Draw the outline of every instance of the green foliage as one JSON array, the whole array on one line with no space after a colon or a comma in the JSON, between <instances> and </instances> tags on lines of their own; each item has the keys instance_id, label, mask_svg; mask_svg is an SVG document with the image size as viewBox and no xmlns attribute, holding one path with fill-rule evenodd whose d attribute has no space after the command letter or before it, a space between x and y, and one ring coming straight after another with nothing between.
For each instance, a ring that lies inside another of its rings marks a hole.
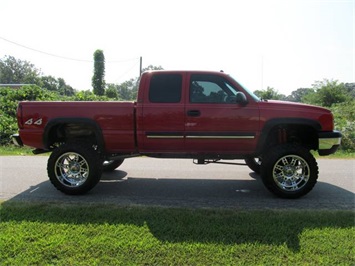
<instances>
[{"instance_id":1,"label":"green foliage","mask_svg":"<svg viewBox=\"0 0 355 266\"><path fill-rule=\"evenodd\" d=\"M34 66L34 65L27 61L19 60L12 56L5 56L5 58L0 61L0 83L5 84L34 84L39 85L40 81L40 77L41 71Z\"/></svg>"},{"instance_id":2,"label":"green foliage","mask_svg":"<svg viewBox=\"0 0 355 266\"><path fill-rule=\"evenodd\" d=\"M28 61L24 61L17 59L12 56L5 56L5 58L0 60L0 84L25 84L36 85L42 88L46 89L50 91L55 91L62 95L67 96L71 96L75 94L75 90L71 86L67 85L63 78L56 78L52 76L41 76L41 71Z\"/></svg>"},{"instance_id":3,"label":"green foliage","mask_svg":"<svg viewBox=\"0 0 355 266\"><path fill-rule=\"evenodd\" d=\"M102 50L96 50L94 54L94 74L92 78L92 81L93 91L95 95L102 96L105 94L105 82L104 78L105 74L105 58Z\"/></svg>"},{"instance_id":4,"label":"green foliage","mask_svg":"<svg viewBox=\"0 0 355 266\"><path fill-rule=\"evenodd\" d=\"M9 143L11 135L17 132L17 128L16 113L18 102L21 101L31 100L32 101L44 101L59 100L60 96L56 93L41 89L41 88L35 85L27 85L19 89L9 88L0 87L0 145Z\"/></svg>"},{"instance_id":5,"label":"green foliage","mask_svg":"<svg viewBox=\"0 0 355 266\"><path fill-rule=\"evenodd\" d=\"M118 99L118 93L115 85L113 84L108 84L108 86L105 92L105 94L108 98L113 99Z\"/></svg>"},{"instance_id":6,"label":"green foliage","mask_svg":"<svg viewBox=\"0 0 355 266\"><path fill-rule=\"evenodd\" d=\"M58 81L55 77L51 76L42 76L41 79L42 83L42 87L50 91L58 91L59 86Z\"/></svg>"},{"instance_id":7,"label":"green foliage","mask_svg":"<svg viewBox=\"0 0 355 266\"><path fill-rule=\"evenodd\" d=\"M351 100L352 97L350 95L347 88L345 87L344 83L338 83L338 81L330 80L326 79L322 81L317 81L313 86L313 87L309 93L305 94L302 100L305 103L326 107L330 107L334 104L345 102Z\"/></svg>"},{"instance_id":8,"label":"green foliage","mask_svg":"<svg viewBox=\"0 0 355 266\"><path fill-rule=\"evenodd\" d=\"M213 210L191 209L120 207L111 205L59 204L43 204L6 202L1 205L0 244L0 265L237 265L355 265L354 234L354 211L318 211L232 210Z\"/></svg>"},{"instance_id":9,"label":"green foliage","mask_svg":"<svg viewBox=\"0 0 355 266\"><path fill-rule=\"evenodd\" d=\"M15 117L6 115L1 112L3 111L0 111L0 145L8 144L10 141L10 136L16 132L18 127L17 126L17 122Z\"/></svg>"},{"instance_id":10,"label":"green foliage","mask_svg":"<svg viewBox=\"0 0 355 266\"><path fill-rule=\"evenodd\" d=\"M70 86L66 84L65 80L61 78L58 78L58 91L60 95L71 96L73 96L75 94L75 90Z\"/></svg>"},{"instance_id":11,"label":"green foliage","mask_svg":"<svg viewBox=\"0 0 355 266\"><path fill-rule=\"evenodd\" d=\"M138 90L138 86L137 81L136 79L131 79L122 83L117 86L117 90L120 98L124 100L135 100L136 98L136 94Z\"/></svg>"},{"instance_id":12,"label":"green foliage","mask_svg":"<svg viewBox=\"0 0 355 266\"><path fill-rule=\"evenodd\" d=\"M337 81L324 79L323 81L318 81L305 93L303 93L302 102L315 105L326 107L331 109L334 116L335 129L341 131L343 136L342 139L341 149L348 152L355 152L355 101L354 84L349 84L340 83Z\"/></svg>"},{"instance_id":13,"label":"green foliage","mask_svg":"<svg viewBox=\"0 0 355 266\"><path fill-rule=\"evenodd\" d=\"M4 144L6 145L0 145L0 152L1 156L20 156L29 155L33 155L32 150L34 149L26 146L20 147L16 146L13 144L8 144L10 145ZM17 131L17 128L16 129Z\"/></svg>"},{"instance_id":14,"label":"green foliage","mask_svg":"<svg viewBox=\"0 0 355 266\"><path fill-rule=\"evenodd\" d=\"M124 82L120 84L108 84L106 91L106 95L107 97L112 99L119 100L131 101L136 99L136 95L138 88L136 87L138 87L136 79L131 79L129 80Z\"/></svg>"},{"instance_id":15,"label":"green foliage","mask_svg":"<svg viewBox=\"0 0 355 266\"><path fill-rule=\"evenodd\" d=\"M266 90L258 90L254 91L254 94L258 96L260 98L266 100L272 99L275 100L283 100L287 97L285 95L281 94L276 90L273 88L269 87L268 86Z\"/></svg>"},{"instance_id":16,"label":"green foliage","mask_svg":"<svg viewBox=\"0 0 355 266\"><path fill-rule=\"evenodd\" d=\"M300 88L296 90L291 92L291 93L287 98L288 101L297 102L302 102L303 96L304 98L307 94L315 92L311 89L307 88Z\"/></svg>"},{"instance_id":17,"label":"green foliage","mask_svg":"<svg viewBox=\"0 0 355 266\"><path fill-rule=\"evenodd\" d=\"M142 69L143 72L153 70L163 70L163 67L161 66L156 66L150 65L147 67Z\"/></svg>"},{"instance_id":18,"label":"green foliage","mask_svg":"<svg viewBox=\"0 0 355 266\"><path fill-rule=\"evenodd\" d=\"M349 95L352 99L355 99L355 83L345 83L344 85Z\"/></svg>"},{"instance_id":19,"label":"green foliage","mask_svg":"<svg viewBox=\"0 0 355 266\"><path fill-rule=\"evenodd\" d=\"M331 108L332 112L333 112L335 124L335 128L341 132L343 136L342 139L341 149L354 152L355 150L355 100L350 101L337 104L333 104Z\"/></svg>"},{"instance_id":20,"label":"green foliage","mask_svg":"<svg viewBox=\"0 0 355 266\"><path fill-rule=\"evenodd\" d=\"M68 100L75 101L108 101L109 99L108 97L104 96L100 96L96 95L91 91L89 90L85 90L87 91L80 91L76 93L73 97L68 98Z\"/></svg>"}]
</instances>

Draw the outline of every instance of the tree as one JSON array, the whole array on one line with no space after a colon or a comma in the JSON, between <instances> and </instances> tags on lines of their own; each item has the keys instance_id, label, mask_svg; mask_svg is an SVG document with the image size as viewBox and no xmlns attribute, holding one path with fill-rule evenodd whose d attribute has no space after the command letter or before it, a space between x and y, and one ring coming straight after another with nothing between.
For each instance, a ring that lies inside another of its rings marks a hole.
<instances>
[{"instance_id":1,"label":"tree","mask_svg":"<svg viewBox=\"0 0 355 266\"><path fill-rule=\"evenodd\" d=\"M68 86L63 78L58 78L58 83L59 85L58 92L61 94L59 95L72 96L75 94L75 90L69 85Z\"/></svg>"},{"instance_id":2,"label":"tree","mask_svg":"<svg viewBox=\"0 0 355 266\"><path fill-rule=\"evenodd\" d=\"M96 50L94 54L94 74L92 78L92 82L93 90L94 94L100 96L104 95L105 91L105 82L104 78L105 72L105 60L104 55L102 50Z\"/></svg>"},{"instance_id":3,"label":"tree","mask_svg":"<svg viewBox=\"0 0 355 266\"><path fill-rule=\"evenodd\" d=\"M42 87L48 90L53 91L58 91L59 86L58 81L55 77L51 76L42 76L41 79Z\"/></svg>"},{"instance_id":4,"label":"tree","mask_svg":"<svg viewBox=\"0 0 355 266\"><path fill-rule=\"evenodd\" d=\"M118 97L117 85L113 84L108 84L105 93L106 96L111 99L117 99Z\"/></svg>"},{"instance_id":5,"label":"tree","mask_svg":"<svg viewBox=\"0 0 355 266\"><path fill-rule=\"evenodd\" d=\"M148 65L150 66L147 67L142 69L143 72L151 70L163 70L163 67L159 66Z\"/></svg>"},{"instance_id":6,"label":"tree","mask_svg":"<svg viewBox=\"0 0 355 266\"><path fill-rule=\"evenodd\" d=\"M344 85L347 90L349 95L350 95L352 99L355 99L355 83L345 83Z\"/></svg>"},{"instance_id":7,"label":"tree","mask_svg":"<svg viewBox=\"0 0 355 266\"><path fill-rule=\"evenodd\" d=\"M137 85L136 79L133 79L133 78L129 80L122 83L117 86L118 93L120 98L124 100L132 100L135 98L133 94L134 89L138 86Z\"/></svg>"},{"instance_id":8,"label":"tree","mask_svg":"<svg viewBox=\"0 0 355 266\"><path fill-rule=\"evenodd\" d=\"M351 100L352 98L348 90L345 86L344 83L340 83L336 80L331 80L325 79L322 81L317 81L312 85L313 89L313 92L309 93L304 96L302 101L306 103L327 107L331 107L334 104L345 102Z\"/></svg>"},{"instance_id":9,"label":"tree","mask_svg":"<svg viewBox=\"0 0 355 266\"><path fill-rule=\"evenodd\" d=\"M40 79L41 71L28 61L24 61L16 58L12 56L5 56L5 58L0 60L0 83L5 84L33 84L40 85Z\"/></svg>"},{"instance_id":10,"label":"tree","mask_svg":"<svg viewBox=\"0 0 355 266\"><path fill-rule=\"evenodd\" d=\"M286 96L282 94L281 94L276 90L273 88L269 87L268 86L266 90L258 90L254 91L254 94L261 98L265 100L271 99L276 100L282 100L286 98Z\"/></svg>"},{"instance_id":11,"label":"tree","mask_svg":"<svg viewBox=\"0 0 355 266\"><path fill-rule=\"evenodd\" d=\"M305 88L300 88L295 91L292 91L290 95L286 97L288 101L297 102L302 102L303 97L308 94L314 92L314 90L313 89Z\"/></svg>"}]
</instances>

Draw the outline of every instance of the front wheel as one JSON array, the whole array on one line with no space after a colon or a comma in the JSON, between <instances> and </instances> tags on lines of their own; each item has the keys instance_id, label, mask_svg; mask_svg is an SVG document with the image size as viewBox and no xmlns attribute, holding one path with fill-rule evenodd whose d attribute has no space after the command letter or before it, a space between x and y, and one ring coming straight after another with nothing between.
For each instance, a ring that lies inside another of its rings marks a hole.
<instances>
[{"instance_id":1,"label":"front wheel","mask_svg":"<svg viewBox=\"0 0 355 266\"><path fill-rule=\"evenodd\" d=\"M298 198L305 195L312 190L318 179L318 166L316 161L313 156L308 150L301 146L293 144L285 144L274 148L263 157L263 162L261 168L261 175L264 185L274 194L282 198Z\"/></svg>"},{"instance_id":2,"label":"front wheel","mask_svg":"<svg viewBox=\"0 0 355 266\"><path fill-rule=\"evenodd\" d=\"M96 151L89 146L70 143L72 144L64 144L53 151L48 160L47 169L48 175L51 182L57 189L66 194L74 195L83 194L92 189L100 180L102 171L102 164Z\"/></svg>"}]
</instances>

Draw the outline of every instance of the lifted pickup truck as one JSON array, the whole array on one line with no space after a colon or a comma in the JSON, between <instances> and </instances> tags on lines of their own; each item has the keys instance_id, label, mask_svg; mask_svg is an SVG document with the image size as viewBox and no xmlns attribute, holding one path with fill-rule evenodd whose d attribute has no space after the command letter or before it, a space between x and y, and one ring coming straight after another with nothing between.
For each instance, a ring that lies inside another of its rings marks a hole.
<instances>
[{"instance_id":1,"label":"lifted pickup truck","mask_svg":"<svg viewBox=\"0 0 355 266\"><path fill-rule=\"evenodd\" d=\"M19 134L13 137L15 142L36 148L33 153L52 152L49 158L47 168L49 179L57 189L67 194L83 194L93 188L100 180L102 171L110 171L120 166L125 158L136 156L146 156L164 158L193 158L195 163L202 164L210 163L225 159L244 159L250 168L261 175L261 179L267 188L279 197L288 198L297 198L311 191L318 179L318 165L309 150L317 150L320 155L327 155L335 152L341 143L341 133L334 131L333 116L329 110L314 106L285 102L260 99L243 87L230 76L222 72L198 71L152 71L143 73L140 80L137 102L19 102L17 114Z\"/></svg>"}]
</instances>

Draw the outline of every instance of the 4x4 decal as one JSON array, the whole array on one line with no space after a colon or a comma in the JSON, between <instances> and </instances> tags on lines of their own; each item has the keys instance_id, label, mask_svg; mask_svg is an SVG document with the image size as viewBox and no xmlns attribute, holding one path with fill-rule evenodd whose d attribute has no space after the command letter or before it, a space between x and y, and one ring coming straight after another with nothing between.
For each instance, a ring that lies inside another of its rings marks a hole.
<instances>
[{"instance_id":1,"label":"4x4 decal","mask_svg":"<svg viewBox=\"0 0 355 266\"><path fill-rule=\"evenodd\" d=\"M35 119L31 118L25 122L25 125L33 125L31 124L37 125L41 125L42 123L42 118L38 119L34 121L34 120Z\"/></svg>"}]
</instances>

